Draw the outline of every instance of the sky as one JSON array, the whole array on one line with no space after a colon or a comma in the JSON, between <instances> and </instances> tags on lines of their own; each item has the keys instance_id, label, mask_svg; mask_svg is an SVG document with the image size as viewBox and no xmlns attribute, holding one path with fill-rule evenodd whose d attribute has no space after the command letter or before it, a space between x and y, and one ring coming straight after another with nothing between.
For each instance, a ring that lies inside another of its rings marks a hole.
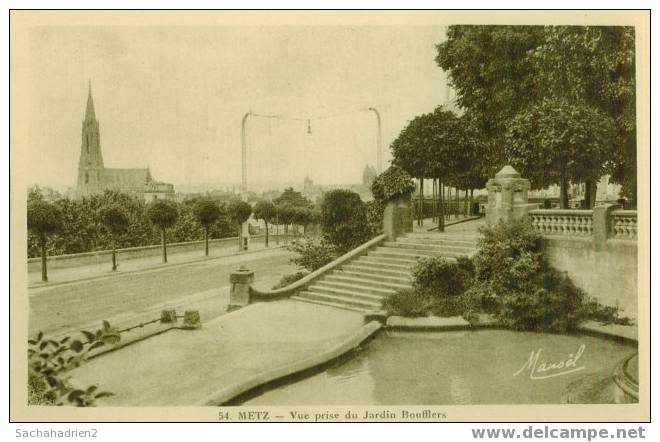
<instances>
[{"instance_id":1,"label":"sky","mask_svg":"<svg viewBox=\"0 0 660 442\"><path fill-rule=\"evenodd\" d=\"M91 80L97 119L100 124L101 146L106 167L150 167L154 178L180 186L213 185L241 182L241 119L246 112L282 116L276 119L249 117L246 128L249 187L259 182L297 182L309 175L318 184L343 184L360 182L365 164L376 164L377 128L375 115L366 108L375 107L381 115L385 167L391 157L389 145L409 120L445 102L446 76L435 63L436 45L446 38L443 26L349 26L321 25L249 27L137 26L42 26L30 30L29 152L32 157L29 182L62 189L75 185L88 84Z\"/></svg>"}]
</instances>

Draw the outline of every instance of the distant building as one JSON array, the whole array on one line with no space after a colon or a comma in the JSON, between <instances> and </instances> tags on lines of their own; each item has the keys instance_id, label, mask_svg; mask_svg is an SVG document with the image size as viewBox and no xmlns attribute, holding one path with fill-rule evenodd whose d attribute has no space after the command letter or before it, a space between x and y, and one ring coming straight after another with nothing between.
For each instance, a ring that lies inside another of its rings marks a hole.
<instances>
[{"instance_id":1,"label":"distant building","mask_svg":"<svg viewBox=\"0 0 660 442\"><path fill-rule=\"evenodd\" d=\"M82 135L81 152L79 162L76 195L82 197L102 192L106 190L118 190L123 192L137 195L148 201L159 199L174 199L174 184L159 182L152 177L149 168L127 169L105 168L104 166L100 143L99 123L95 116L94 106L90 83L85 115L82 125Z\"/></svg>"}]
</instances>

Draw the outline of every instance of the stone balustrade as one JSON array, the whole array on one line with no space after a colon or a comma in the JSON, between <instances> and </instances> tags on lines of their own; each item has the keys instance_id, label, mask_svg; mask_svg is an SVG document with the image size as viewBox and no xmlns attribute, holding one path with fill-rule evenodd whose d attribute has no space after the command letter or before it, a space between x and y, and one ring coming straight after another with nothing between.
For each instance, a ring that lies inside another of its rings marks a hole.
<instances>
[{"instance_id":1,"label":"stone balustrade","mask_svg":"<svg viewBox=\"0 0 660 442\"><path fill-rule=\"evenodd\" d=\"M530 217L533 225L537 231L545 235L591 236L593 232L593 212L590 210L534 210L529 212Z\"/></svg>"},{"instance_id":2,"label":"stone balustrade","mask_svg":"<svg viewBox=\"0 0 660 442\"><path fill-rule=\"evenodd\" d=\"M551 236L568 236L593 237L599 240L615 239L632 240L637 240L637 212L633 210L621 210L614 206L600 206L593 210L533 210L528 213L535 228L540 234Z\"/></svg>"},{"instance_id":3,"label":"stone balustrade","mask_svg":"<svg viewBox=\"0 0 660 442\"><path fill-rule=\"evenodd\" d=\"M637 212L634 210L616 210L610 213L612 217L610 225L610 237L617 239L637 239Z\"/></svg>"}]
</instances>

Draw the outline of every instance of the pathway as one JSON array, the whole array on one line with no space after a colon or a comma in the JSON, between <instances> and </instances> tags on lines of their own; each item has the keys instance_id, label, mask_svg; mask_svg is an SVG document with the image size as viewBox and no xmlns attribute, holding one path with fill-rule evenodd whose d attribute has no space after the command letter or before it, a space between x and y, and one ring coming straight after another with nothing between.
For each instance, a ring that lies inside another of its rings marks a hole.
<instances>
[{"instance_id":1,"label":"pathway","mask_svg":"<svg viewBox=\"0 0 660 442\"><path fill-rule=\"evenodd\" d=\"M117 406L171 406L194 405L214 397L214 393L233 388L281 367L306 361L347 342L363 325L363 315L342 310L287 300L278 302L255 304L206 323L198 330L172 330L91 360L86 364L70 373L75 384L82 387L97 383L101 389L113 392L115 396L103 399L98 405Z\"/></svg>"}]
</instances>

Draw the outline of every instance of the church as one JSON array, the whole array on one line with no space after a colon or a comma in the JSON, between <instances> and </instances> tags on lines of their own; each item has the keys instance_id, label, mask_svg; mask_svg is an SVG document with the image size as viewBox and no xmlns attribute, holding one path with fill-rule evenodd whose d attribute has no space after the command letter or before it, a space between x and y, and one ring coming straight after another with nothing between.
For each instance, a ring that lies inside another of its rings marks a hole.
<instances>
[{"instance_id":1,"label":"church","mask_svg":"<svg viewBox=\"0 0 660 442\"><path fill-rule=\"evenodd\" d=\"M82 124L82 136L81 151L78 168L78 175L76 193L77 197L83 197L109 190L117 190L144 198L147 202L158 199L174 199L174 188L173 184L156 181L151 174L149 168L121 169L104 167L100 143L99 123L96 118L90 82L84 120Z\"/></svg>"}]
</instances>

